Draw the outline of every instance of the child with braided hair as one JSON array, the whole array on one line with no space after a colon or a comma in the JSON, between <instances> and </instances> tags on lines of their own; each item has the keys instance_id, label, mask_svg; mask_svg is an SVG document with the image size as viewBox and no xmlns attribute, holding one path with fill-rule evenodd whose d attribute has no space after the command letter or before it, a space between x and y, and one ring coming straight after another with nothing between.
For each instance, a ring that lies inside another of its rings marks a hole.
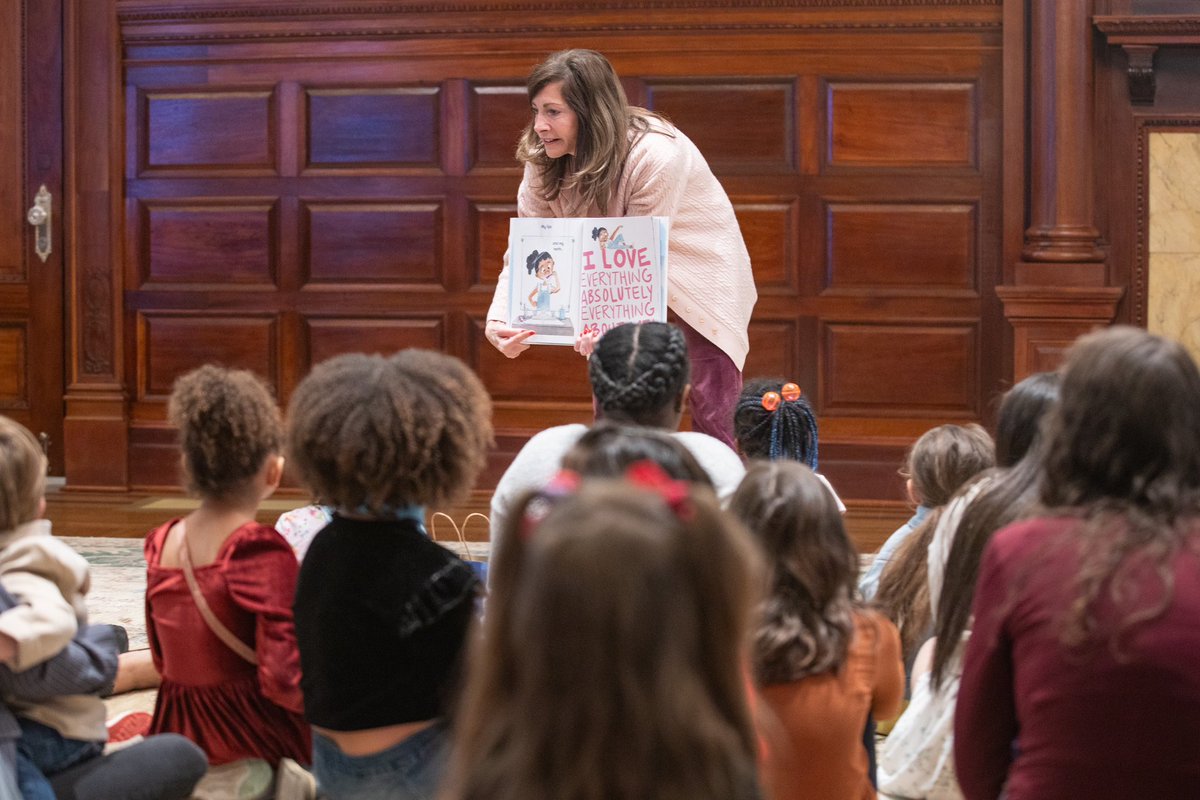
<instances>
[{"instance_id":1,"label":"child with braided hair","mask_svg":"<svg viewBox=\"0 0 1200 800\"><path fill-rule=\"evenodd\" d=\"M668 431L690 451L711 478L722 501L732 494L745 470L735 451L714 437L696 431L677 432L690 389L690 371L687 340L680 329L668 323L646 322L620 325L604 333L590 358L589 373L597 418L615 424L639 426ZM512 507L525 492L541 488L558 470L563 457L589 429L580 423L549 428L533 436L518 454L499 481L491 502L490 522L493 553L497 548Z\"/></svg>"},{"instance_id":2,"label":"child with braided hair","mask_svg":"<svg viewBox=\"0 0 1200 800\"><path fill-rule=\"evenodd\" d=\"M752 379L746 383L735 407L733 425L735 438L739 451L745 459L792 460L804 464L812 470L833 496L840 513L845 513L846 508L827 479L818 472L818 425L812 407L797 384L776 379L760 379Z\"/></svg>"}]
</instances>

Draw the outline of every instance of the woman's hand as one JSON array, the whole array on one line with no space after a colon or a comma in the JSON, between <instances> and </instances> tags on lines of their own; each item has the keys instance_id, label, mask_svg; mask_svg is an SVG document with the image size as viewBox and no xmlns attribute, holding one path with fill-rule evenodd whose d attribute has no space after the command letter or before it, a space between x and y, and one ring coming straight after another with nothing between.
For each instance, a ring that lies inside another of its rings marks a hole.
<instances>
[{"instance_id":1,"label":"woman's hand","mask_svg":"<svg viewBox=\"0 0 1200 800\"><path fill-rule=\"evenodd\" d=\"M599 338L599 334L592 332L585 332L576 336L574 349L582 355L589 358L595 348L595 345Z\"/></svg>"},{"instance_id":2,"label":"woman's hand","mask_svg":"<svg viewBox=\"0 0 1200 800\"><path fill-rule=\"evenodd\" d=\"M531 346L525 341L533 335L535 331L513 328L502 322L495 320L490 320L486 323L485 332L485 338L500 352L508 358L515 358Z\"/></svg>"}]
</instances>

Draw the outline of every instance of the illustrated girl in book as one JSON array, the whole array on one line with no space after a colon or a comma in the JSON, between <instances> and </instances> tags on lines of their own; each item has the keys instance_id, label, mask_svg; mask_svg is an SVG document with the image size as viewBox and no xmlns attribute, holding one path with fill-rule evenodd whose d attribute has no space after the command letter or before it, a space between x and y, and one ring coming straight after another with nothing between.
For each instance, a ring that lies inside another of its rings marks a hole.
<instances>
[{"instance_id":1,"label":"illustrated girl in book","mask_svg":"<svg viewBox=\"0 0 1200 800\"><path fill-rule=\"evenodd\" d=\"M606 227L597 227L592 229L592 236L593 240L597 241L602 249L611 250L617 250L625 248L625 242L622 234L620 234L621 225L619 225L610 233Z\"/></svg>"},{"instance_id":2,"label":"illustrated girl in book","mask_svg":"<svg viewBox=\"0 0 1200 800\"><path fill-rule=\"evenodd\" d=\"M534 316L551 316L550 301L551 295L560 291L561 287L557 274L553 257L548 252L535 250L526 258L526 266L529 274L536 277L536 283L529 295L529 303L535 307Z\"/></svg>"}]
</instances>

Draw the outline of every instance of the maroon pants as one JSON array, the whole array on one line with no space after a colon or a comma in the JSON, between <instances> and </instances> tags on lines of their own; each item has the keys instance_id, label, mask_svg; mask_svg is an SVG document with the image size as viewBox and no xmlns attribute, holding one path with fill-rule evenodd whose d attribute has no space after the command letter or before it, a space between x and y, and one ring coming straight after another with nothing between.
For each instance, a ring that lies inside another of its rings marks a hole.
<instances>
[{"instance_id":1,"label":"maroon pants","mask_svg":"<svg viewBox=\"0 0 1200 800\"><path fill-rule=\"evenodd\" d=\"M671 321L682 330L687 341L691 371L691 382L690 404L693 430L707 434L722 441L736 450L733 434L733 415L742 387L742 373L726 353L676 316Z\"/></svg>"}]
</instances>

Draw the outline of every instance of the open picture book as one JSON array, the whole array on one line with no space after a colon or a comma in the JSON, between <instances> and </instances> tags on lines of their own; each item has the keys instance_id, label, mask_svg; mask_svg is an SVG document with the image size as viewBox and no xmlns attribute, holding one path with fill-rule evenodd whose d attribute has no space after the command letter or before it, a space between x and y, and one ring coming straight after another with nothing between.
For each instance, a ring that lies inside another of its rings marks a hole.
<instances>
[{"instance_id":1,"label":"open picture book","mask_svg":"<svg viewBox=\"0 0 1200 800\"><path fill-rule=\"evenodd\" d=\"M536 332L527 342L533 344L573 345L577 335L586 332L602 333L625 322L666 321L669 218L665 217L627 217L623 218L515 218L510 220L508 325Z\"/></svg>"}]
</instances>

